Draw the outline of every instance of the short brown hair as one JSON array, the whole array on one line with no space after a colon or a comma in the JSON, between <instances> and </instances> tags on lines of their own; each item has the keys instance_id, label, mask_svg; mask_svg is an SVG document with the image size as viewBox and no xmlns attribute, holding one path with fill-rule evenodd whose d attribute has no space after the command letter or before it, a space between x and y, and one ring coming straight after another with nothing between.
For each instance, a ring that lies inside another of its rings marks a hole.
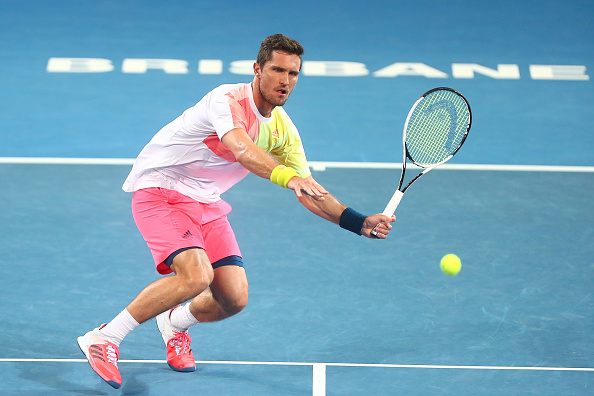
<instances>
[{"instance_id":1,"label":"short brown hair","mask_svg":"<svg viewBox=\"0 0 594 396\"><path fill-rule=\"evenodd\" d=\"M297 41L284 35L279 33L267 37L262 41L260 49L257 56L257 62L261 67L272 58L273 51L280 51L297 55L301 58L304 52L302 45Z\"/></svg>"}]
</instances>

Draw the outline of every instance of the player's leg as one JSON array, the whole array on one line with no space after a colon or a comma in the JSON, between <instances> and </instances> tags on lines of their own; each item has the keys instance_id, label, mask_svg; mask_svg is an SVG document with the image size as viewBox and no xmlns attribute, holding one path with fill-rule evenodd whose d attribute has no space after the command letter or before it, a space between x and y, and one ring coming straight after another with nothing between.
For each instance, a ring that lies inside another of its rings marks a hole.
<instances>
[{"instance_id":1,"label":"player's leg","mask_svg":"<svg viewBox=\"0 0 594 396\"><path fill-rule=\"evenodd\" d=\"M159 315L156 321L168 349L168 362L171 368L178 371L191 371L195 369L192 352L189 347L190 339L188 328L200 322L210 322L224 319L238 313L246 306L248 298L248 284L240 251L233 231L229 223L226 215L231 209L229 205L223 201L219 201L210 205L205 205L200 229L204 239L204 245L212 262L214 278L209 288L205 290L184 306L176 307ZM171 266L172 270L178 272L177 264L174 260Z\"/></svg>"},{"instance_id":2,"label":"player's leg","mask_svg":"<svg viewBox=\"0 0 594 396\"><path fill-rule=\"evenodd\" d=\"M220 320L240 312L247 303L247 281L240 252L235 236L226 216L232 208L225 202L221 200L211 204L201 204L201 223L197 225L196 231L202 236L205 249L212 262L214 277L209 287L193 299L191 303L168 310L157 316L157 324L167 347L167 361L171 368L177 371L195 371L194 357L190 347L191 338L188 329L199 322ZM182 273L179 268L180 262L176 257L169 266L177 275ZM190 307L198 307L193 313Z\"/></svg>"},{"instance_id":3,"label":"player's leg","mask_svg":"<svg viewBox=\"0 0 594 396\"><path fill-rule=\"evenodd\" d=\"M189 303L183 306L177 306L156 316L157 324L167 348L167 362L174 371L194 371L196 368L194 355L190 346L191 340L189 332L190 327L200 322L210 322L224 319L238 313L247 305L248 293L248 285L244 267L236 265L226 265L214 269L214 279L209 288L205 290L197 296ZM229 261L236 262L241 262L241 257L233 256ZM175 263L171 268L176 268Z\"/></svg>"},{"instance_id":4,"label":"player's leg","mask_svg":"<svg viewBox=\"0 0 594 396\"><path fill-rule=\"evenodd\" d=\"M137 225L153 254L158 271L163 274L171 273L169 257L175 261L175 275L160 279L146 287L128 306L109 323L91 331L78 338L79 345L92 367L103 379L116 388L122 384L117 364L119 353L119 345L125 336L141 323L183 302L193 298L208 287L214 275L209 259L203 249L194 248L171 255L172 249L204 245L200 231L193 222L191 216L201 217L201 204L174 191L154 188L135 192L133 200L133 214ZM190 207L191 215L185 212Z\"/></svg>"},{"instance_id":5,"label":"player's leg","mask_svg":"<svg viewBox=\"0 0 594 396\"><path fill-rule=\"evenodd\" d=\"M214 272L203 249L197 248L192 248L176 254L173 258L170 267L174 271L175 275L162 279L161 281L168 279L173 281L168 285L178 289L169 289L156 284L153 290L148 289L146 296L139 295L128 308L134 312L138 302L145 313L146 317L152 317L158 311L156 317L157 325L167 349L167 363L174 371L192 371L196 370L195 359L190 346L191 340L189 332L185 329L180 329L171 325L171 313L180 309L179 304L195 297L197 292L203 292L208 289L203 287L209 285L213 278ZM145 303L154 304L153 308L143 305ZM166 296L167 292L171 292L171 296Z\"/></svg>"},{"instance_id":6,"label":"player's leg","mask_svg":"<svg viewBox=\"0 0 594 396\"><path fill-rule=\"evenodd\" d=\"M205 208L205 218L211 212L213 218L202 226L205 246L212 263L215 274L214 279L209 288L195 298L186 309L197 322L209 322L221 320L241 312L248 302L248 283L240 250L237 243L236 237L226 215L231 209L229 205L222 200ZM220 216L221 212L225 215Z\"/></svg>"},{"instance_id":7,"label":"player's leg","mask_svg":"<svg viewBox=\"0 0 594 396\"><path fill-rule=\"evenodd\" d=\"M91 331L78 338L79 345L94 371L109 384L118 389L122 382L117 363L119 356L119 344L127 334L140 324L177 305L192 298L207 289L214 276L212 267L203 249L196 248L184 251L176 256L174 260L175 275L169 276L155 281L138 294L136 298L118 315L109 323ZM175 366L169 365L179 371L191 371L195 370L194 358L189 347L190 342L189 335L184 334L175 340L184 342L185 348L173 347L177 352L171 358L168 347L168 363L175 357ZM169 336L166 342L171 341Z\"/></svg>"},{"instance_id":8,"label":"player's leg","mask_svg":"<svg viewBox=\"0 0 594 396\"><path fill-rule=\"evenodd\" d=\"M239 313L244 309L248 302L248 283L245 270L243 267L235 265L226 265L214 269L215 274L214 279L209 288L193 299L189 306L189 310L192 315L199 322L210 322L222 320Z\"/></svg>"},{"instance_id":9,"label":"player's leg","mask_svg":"<svg viewBox=\"0 0 594 396\"><path fill-rule=\"evenodd\" d=\"M175 306L196 296L209 287L214 275L212 266L208 256L203 248L205 244L199 220L204 216L204 205L175 191L157 188L151 188L138 191L134 193L132 204L133 213L136 224L151 250L158 271L162 274L175 273L174 275L159 279L148 286L127 306L127 310L137 323L142 323ZM103 332L107 334L110 330L110 324Z\"/></svg>"},{"instance_id":10,"label":"player's leg","mask_svg":"<svg viewBox=\"0 0 594 396\"><path fill-rule=\"evenodd\" d=\"M195 297L207 289L212 281L214 274L211 264L204 250L199 248L194 248L182 252L175 256L171 268L175 274L155 281L140 292L136 298L128 305L127 310L139 324L155 317L159 314Z\"/></svg>"}]
</instances>

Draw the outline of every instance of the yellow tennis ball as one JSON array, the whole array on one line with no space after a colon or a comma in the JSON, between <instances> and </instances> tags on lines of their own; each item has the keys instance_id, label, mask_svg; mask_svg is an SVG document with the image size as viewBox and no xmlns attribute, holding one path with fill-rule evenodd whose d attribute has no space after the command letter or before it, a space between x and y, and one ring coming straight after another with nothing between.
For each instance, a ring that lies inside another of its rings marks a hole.
<instances>
[{"instance_id":1,"label":"yellow tennis ball","mask_svg":"<svg viewBox=\"0 0 594 396\"><path fill-rule=\"evenodd\" d=\"M447 254L441 259L440 264L441 270L445 273L452 276L458 274L461 268L461 261L459 257L454 254Z\"/></svg>"}]
</instances>

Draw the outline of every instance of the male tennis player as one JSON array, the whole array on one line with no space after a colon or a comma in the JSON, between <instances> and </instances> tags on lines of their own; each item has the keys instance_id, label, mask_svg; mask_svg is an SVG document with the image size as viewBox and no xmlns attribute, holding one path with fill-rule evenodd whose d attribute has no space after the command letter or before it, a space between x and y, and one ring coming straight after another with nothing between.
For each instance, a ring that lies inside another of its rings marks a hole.
<instances>
[{"instance_id":1,"label":"male tennis player","mask_svg":"<svg viewBox=\"0 0 594 396\"><path fill-rule=\"evenodd\" d=\"M232 208L219 196L251 172L295 192L298 201L315 214L357 234L372 238L386 239L396 217L379 214L367 217L342 204L312 178L298 131L287 114L282 108L296 85L301 67L303 49L300 43L281 34L276 34L266 38L261 45L254 68L253 82L220 86L159 131L140 153L122 189L133 193L132 206L134 219L153 255L157 271L161 274L175 273L149 285L114 319L78 338L78 344L97 374L116 389L123 383L118 368L119 346L124 337L141 323L155 317L167 349L167 363L175 371L194 371L196 367L190 344L189 328L197 323L221 320L241 312L248 302L248 283L240 250L227 217ZM377 238L369 233L380 222Z\"/></svg>"}]
</instances>

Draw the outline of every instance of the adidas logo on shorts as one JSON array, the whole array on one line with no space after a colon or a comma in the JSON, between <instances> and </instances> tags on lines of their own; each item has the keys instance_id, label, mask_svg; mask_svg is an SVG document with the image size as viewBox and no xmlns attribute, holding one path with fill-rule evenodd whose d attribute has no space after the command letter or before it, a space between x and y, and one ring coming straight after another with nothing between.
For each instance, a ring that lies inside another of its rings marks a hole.
<instances>
[{"instance_id":1,"label":"adidas logo on shorts","mask_svg":"<svg viewBox=\"0 0 594 396\"><path fill-rule=\"evenodd\" d=\"M191 232L188 230L181 236L184 238L189 238L193 236Z\"/></svg>"}]
</instances>

